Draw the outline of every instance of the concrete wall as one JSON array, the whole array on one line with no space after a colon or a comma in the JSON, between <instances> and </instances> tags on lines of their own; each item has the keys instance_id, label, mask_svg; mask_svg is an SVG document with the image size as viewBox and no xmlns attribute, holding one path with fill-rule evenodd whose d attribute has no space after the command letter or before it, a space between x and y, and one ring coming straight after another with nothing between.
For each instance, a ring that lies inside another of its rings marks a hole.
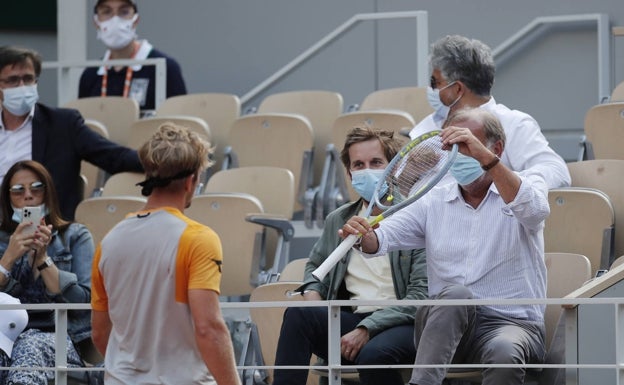
<instances>
[{"instance_id":1,"label":"concrete wall","mask_svg":"<svg viewBox=\"0 0 624 385\"><path fill-rule=\"evenodd\" d=\"M537 17L590 13L607 13L613 25L624 25L624 3L620 0L603 0L596 2L581 0L524 1L460 0L421 1L409 0L266 0L260 1L238 0L219 1L213 0L139 0L139 36L148 38L155 46L177 58L181 63L189 92L224 92L243 95L356 13L419 10L427 10L430 42L446 34L456 33L480 39L492 47L497 46ZM555 149L567 159L575 159L586 110L598 102L597 77L597 37L595 28L553 30L524 48L519 54L499 64L494 93L497 101L532 114L539 122ZM300 89L328 89L343 93L346 105L360 103L366 94L378 88L416 85L414 36L416 23L412 20L363 22L311 60L246 105L255 106L267 93ZM56 60L55 36L31 34L10 34L0 32L0 44L19 44L34 47L42 52L47 60ZM614 41L614 85L624 80L624 37ZM98 59L104 51L103 45L96 40L94 28L88 28L88 59ZM56 104L56 90L47 83L55 71L47 71L41 82L42 101ZM89 0L87 15L76 23L91 22L91 10L95 0Z\"/></svg>"}]
</instances>

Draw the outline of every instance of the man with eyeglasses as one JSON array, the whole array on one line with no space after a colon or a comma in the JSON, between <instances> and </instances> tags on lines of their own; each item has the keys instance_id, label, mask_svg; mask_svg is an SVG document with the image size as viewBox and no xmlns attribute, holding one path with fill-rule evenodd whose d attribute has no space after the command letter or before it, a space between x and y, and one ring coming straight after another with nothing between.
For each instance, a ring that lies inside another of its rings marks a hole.
<instances>
[{"instance_id":1,"label":"man with eyeglasses","mask_svg":"<svg viewBox=\"0 0 624 385\"><path fill-rule=\"evenodd\" d=\"M456 35L449 35L438 40L431 46L430 63L432 71L428 93L428 99L435 112L426 117L411 130L410 137L414 138L432 130L438 130L444 127L448 118L458 111L468 108L482 108L494 114L501 122L507 138L507 144L500 161L515 172L530 169L541 172L549 188L565 187L570 185L571 177L563 159L550 147L536 120L526 113L516 110L512 110L502 104L497 103L491 94L495 73L495 65L490 47L478 40ZM453 182L448 173L443 182Z\"/></svg>"},{"instance_id":2,"label":"man with eyeglasses","mask_svg":"<svg viewBox=\"0 0 624 385\"><path fill-rule=\"evenodd\" d=\"M124 171L142 172L142 168L135 150L121 146L102 137L87 127L80 113L75 110L48 107L38 102L37 81L41 72L41 57L37 52L28 49L9 46L1 46L0 54L0 183L8 170L16 161L32 159L42 163L52 175L59 198L62 215L67 220L73 220L75 208L83 197L79 180L81 160L85 160L112 174Z\"/></svg>"},{"instance_id":3,"label":"man with eyeglasses","mask_svg":"<svg viewBox=\"0 0 624 385\"><path fill-rule=\"evenodd\" d=\"M166 58L166 97L187 94L186 88L179 64L171 57L156 49L146 40L137 40L136 29L139 19L136 2L129 0L98 0L94 9L94 23L97 30L98 39L102 41L108 49L104 56L103 60L124 59L134 59L141 60L151 58ZM120 96L133 98L137 101L143 113L148 113L156 108L155 103L155 66L151 65L145 66L139 64L127 67L117 66L110 68L104 66L97 68L87 68L82 74L79 85L79 98L94 96Z\"/></svg>"}]
</instances>

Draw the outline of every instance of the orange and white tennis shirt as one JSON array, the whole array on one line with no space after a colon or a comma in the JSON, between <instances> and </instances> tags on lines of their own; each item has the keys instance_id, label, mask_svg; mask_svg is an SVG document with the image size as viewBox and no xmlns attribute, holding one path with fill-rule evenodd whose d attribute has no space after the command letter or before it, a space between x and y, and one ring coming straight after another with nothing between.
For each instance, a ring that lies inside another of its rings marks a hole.
<instances>
[{"instance_id":1,"label":"orange and white tennis shirt","mask_svg":"<svg viewBox=\"0 0 624 385\"><path fill-rule=\"evenodd\" d=\"M108 233L96 250L92 270L92 309L99 311L108 311L112 324L105 360L108 384L154 383L169 384L211 384L215 383L201 357L195 341L193 325L188 300L188 289L208 289L220 293L222 253L220 240L213 230L184 216L179 210L167 207L130 214Z\"/></svg>"}]
</instances>

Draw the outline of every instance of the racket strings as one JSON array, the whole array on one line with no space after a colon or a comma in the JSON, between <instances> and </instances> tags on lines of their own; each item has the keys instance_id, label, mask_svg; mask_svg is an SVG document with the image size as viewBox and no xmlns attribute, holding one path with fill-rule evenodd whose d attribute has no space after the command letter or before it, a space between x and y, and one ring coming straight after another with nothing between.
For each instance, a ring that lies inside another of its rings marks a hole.
<instances>
[{"instance_id":1,"label":"racket strings","mask_svg":"<svg viewBox=\"0 0 624 385\"><path fill-rule=\"evenodd\" d=\"M408 151L402 159L395 164L391 171L387 174L386 181L388 188L388 192L386 195L386 204L391 205L395 205L420 192L423 187L429 186L430 182L435 178L444 166L449 155L448 151L442 149L442 143L439 137L435 136L420 143Z\"/></svg>"}]
</instances>

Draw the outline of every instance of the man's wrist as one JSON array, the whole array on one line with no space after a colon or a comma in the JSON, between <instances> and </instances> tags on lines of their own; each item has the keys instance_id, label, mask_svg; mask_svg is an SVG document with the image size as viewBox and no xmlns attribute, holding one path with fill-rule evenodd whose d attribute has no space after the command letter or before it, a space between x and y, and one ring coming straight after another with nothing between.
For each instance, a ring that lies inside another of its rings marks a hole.
<instances>
[{"instance_id":1,"label":"man's wrist","mask_svg":"<svg viewBox=\"0 0 624 385\"><path fill-rule=\"evenodd\" d=\"M493 154L494 156L494 158L486 164L481 166L484 171L488 171L494 167L500 162L500 158L495 154Z\"/></svg>"}]
</instances>

